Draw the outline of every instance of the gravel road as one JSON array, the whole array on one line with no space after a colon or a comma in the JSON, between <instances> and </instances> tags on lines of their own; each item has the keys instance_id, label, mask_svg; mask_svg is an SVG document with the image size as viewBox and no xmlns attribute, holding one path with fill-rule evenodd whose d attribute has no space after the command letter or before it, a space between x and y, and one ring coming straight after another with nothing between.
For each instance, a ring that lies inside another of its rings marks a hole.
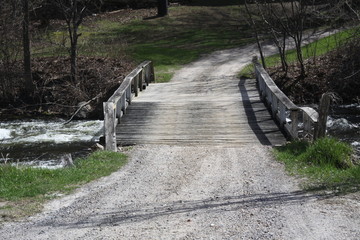
<instances>
[{"instance_id":1,"label":"gravel road","mask_svg":"<svg viewBox=\"0 0 360 240\"><path fill-rule=\"evenodd\" d=\"M81 188L75 194L53 201L47 205L45 212L22 222L5 224L0 230L1 239L360 239L360 227L359 196L334 197L330 195L319 195L302 192L297 186L297 180L286 175L282 165L272 159L271 148L256 143L233 148L224 147L151 145L136 146L128 152L131 157L129 164L120 171Z\"/></svg>"},{"instance_id":2,"label":"gravel road","mask_svg":"<svg viewBox=\"0 0 360 240\"><path fill-rule=\"evenodd\" d=\"M283 165L273 159L270 147L254 142L234 146L220 145L163 145L159 144L137 145L127 152L130 157L129 163L122 169L109 176L88 184L71 195L54 200L47 204L43 213L15 223L6 223L0 227L1 239L113 239L276 239L360 239L360 197L358 193L344 196L304 192L299 187L299 179L286 175ZM215 69L231 75L236 74L236 69L250 61L255 49L254 45L245 48L218 52L199 61L210 59L215 66L218 62L224 67ZM192 74L184 68L174 77L180 79L179 74L187 74L187 78ZM223 63L227 59L237 62L238 66ZM242 61L232 56L243 54ZM202 64L197 63L197 72ZM214 61L216 54L218 61Z\"/></svg>"}]
</instances>

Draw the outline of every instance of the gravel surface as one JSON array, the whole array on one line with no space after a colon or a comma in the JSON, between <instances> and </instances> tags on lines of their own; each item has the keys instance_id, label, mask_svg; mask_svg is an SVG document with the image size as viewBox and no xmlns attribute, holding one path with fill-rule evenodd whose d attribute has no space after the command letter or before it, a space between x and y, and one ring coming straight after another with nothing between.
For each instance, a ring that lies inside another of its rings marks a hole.
<instances>
[{"instance_id":1,"label":"gravel surface","mask_svg":"<svg viewBox=\"0 0 360 240\"><path fill-rule=\"evenodd\" d=\"M122 170L85 186L72 195L53 201L47 205L45 212L22 222L5 224L0 230L2 239L360 239L360 225L359 202L354 196L336 197L329 195L319 195L302 192L297 186L297 180L286 175L282 165L272 159L271 148L256 143L232 148L203 146L199 147L160 145L146 145L134 147L130 152L130 163Z\"/></svg>"},{"instance_id":2,"label":"gravel surface","mask_svg":"<svg viewBox=\"0 0 360 240\"><path fill-rule=\"evenodd\" d=\"M360 198L358 193L341 197L330 194L324 194L303 192L298 186L300 181L285 174L283 165L273 159L270 146L265 146L260 143L253 142L230 147L225 145L210 145L189 146L185 144L180 145L138 145L129 150L130 161L123 169L97 181L87 184L73 194L50 202L43 213L16 223L7 223L0 227L0 239L160 239L328 239L360 239ZM223 67L216 69L233 76L239 68L249 62L256 49L253 45L242 49L217 52L219 61L215 61L214 55L210 56L213 65L220 63ZM190 64L187 68L197 72L201 66L198 62L193 69ZM181 69L180 74L187 74L184 78L188 77L193 73ZM242 61L233 58L234 55L244 54ZM232 60L231 64L223 64L226 59ZM201 61L206 62L206 56ZM180 78L178 73L174 78Z\"/></svg>"}]
</instances>

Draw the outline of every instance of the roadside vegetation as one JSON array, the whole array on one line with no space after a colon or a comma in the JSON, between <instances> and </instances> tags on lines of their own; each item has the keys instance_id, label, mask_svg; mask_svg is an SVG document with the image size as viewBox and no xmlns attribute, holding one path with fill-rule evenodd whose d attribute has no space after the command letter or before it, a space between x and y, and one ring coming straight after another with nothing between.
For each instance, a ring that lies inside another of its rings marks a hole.
<instances>
[{"instance_id":1,"label":"roadside vegetation","mask_svg":"<svg viewBox=\"0 0 360 240\"><path fill-rule=\"evenodd\" d=\"M346 143L340 141L333 138L324 138L316 140L313 144L305 141L295 141L287 144L287 145L275 148L274 152L278 160L284 163L287 170L292 174L297 176L304 177L303 184L304 188L310 190L330 190L336 193L341 194L352 192L356 192L360 190L360 162L353 154L353 150L351 146Z\"/></svg>"},{"instance_id":2,"label":"roadside vegetation","mask_svg":"<svg viewBox=\"0 0 360 240\"><path fill-rule=\"evenodd\" d=\"M280 1L276 3L265 0L263 1L254 1L254 4L245 4L246 8L257 44L260 58L259 60L282 91L296 104L314 104L318 103L322 94L326 92L334 92L343 103L350 104L359 102L360 88L358 79L360 72L359 55L355 54L360 50L360 31L359 4L352 1L341 1L333 0L324 2L298 1ZM315 31L325 31L337 28L337 34L304 46L304 40ZM277 55L266 57L261 45L264 39L270 39L278 51ZM295 48L289 50L289 41ZM243 73L249 72L249 66Z\"/></svg>"},{"instance_id":3,"label":"roadside vegetation","mask_svg":"<svg viewBox=\"0 0 360 240\"><path fill-rule=\"evenodd\" d=\"M37 212L41 211L43 202L62 195L71 193L77 188L84 184L104 176L110 175L112 172L116 171L126 164L127 160L126 155L119 153L103 151L97 151L86 158L74 161L74 166L70 167L55 169L45 169L22 166L18 166L8 163L0 164L0 222L11 220L15 220L22 217L29 216Z\"/></svg>"},{"instance_id":4,"label":"roadside vegetation","mask_svg":"<svg viewBox=\"0 0 360 240\"><path fill-rule=\"evenodd\" d=\"M344 46L348 40L352 36L356 33L357 29L349 29L348 30L340 29L330 36L324 37L313 42L302 46L302 52L304 59L315 59L329 53L330 52L339 48L340 46ZM265 65L269 68L275 67L279 65L281 61L279 54L274 54L276 55L265 56L264 61L265 59ZM285 57L290 65L291 64L296 63L297 59L296 58L296 50L290 49L285 52ZM254 70L253 66L254 65L250 64L243 68L239 74L246 77L250 77Z\"/></svg>"}]
</instances>

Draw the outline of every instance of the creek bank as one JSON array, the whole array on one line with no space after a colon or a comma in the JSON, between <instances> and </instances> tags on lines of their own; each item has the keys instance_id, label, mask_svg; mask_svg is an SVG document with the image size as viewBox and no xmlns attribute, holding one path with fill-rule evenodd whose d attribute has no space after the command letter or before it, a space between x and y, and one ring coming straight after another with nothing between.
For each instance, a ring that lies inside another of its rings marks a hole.
<instances>
[{"instance_id":1,"label":"creek bank","mask_svg":"<svg viewBox=\"0 0 360 240\"><path fill-rule=\"evenodd\" d=\"M132 62L126 59L115 59L100 57L78 57L79 83L73 83L69 75L70 71L70 59L66 57L49 57L47 58L37 58L33 60L33 80L35 85L35 89L32 98L27 97L23 92L24 83L22 78L17 79L13 79L11 91L4 95L0 88L0 120L6 120L20 118L36 118L63 117L68 118L74 114L79 108L81 103L89 102L86 106L89 111L85 114L79 115L78 119L83 118L98 119L102 119L102 102L106 101L113 93L116 88L120 85L126 75L132 70L134 66ZM17 62L12 70L12 73L21 72L21 62Z\"/></svg>"}]
</instances>

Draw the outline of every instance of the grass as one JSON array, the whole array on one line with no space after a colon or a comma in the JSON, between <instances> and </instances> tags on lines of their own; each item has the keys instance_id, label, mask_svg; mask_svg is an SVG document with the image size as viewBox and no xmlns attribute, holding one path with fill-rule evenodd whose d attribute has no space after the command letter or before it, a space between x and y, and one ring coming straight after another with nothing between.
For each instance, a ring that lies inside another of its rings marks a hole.
<instances>
[{"instance_id":1,"label":"grass","mask_svg":"<svg viewBox=\"0 0 360 240\"><path fill-rule=\"evenodd\" d=\"M0 203L5 201L5 205L0 208L0 215L4 218L15 218L27 215L39 211L43 202L56 196L70 193L75 189L83 184L87 183L98 178L109 175L123 166L127 161L127 157L123 154L112 152L100 151L92 154L85 159L80 159L75 161L75 167L58 169L53 170L27 167L17 167L6 164L0 165Z\"/></svg>"},{"instance_id":2,"label":"grass","mask_svg":"<svg viewBox=\"0 0 360 240\"><path fill-rule=\"evenodd\" d=\"M147 60L153 60L155 67L157 81L168 81L176 69L199 58L203 54L211 53L216 50L237 47L253 42L252 34L245 19L244 7L240 6L233 6L210 7L200 6L173 7L169 9L169 15L165 17L145 20L136 20L126 23L122 23L105 19L94 20L91 24L86 24L80 28L81 37L79 39L79 54L87 56L99 56L116 58L125 55L137 63ZM62 40L66 33L64 29L60 29L47 34L47 38L38 47L34 47L34 56L41 57L39 56L63 55L67 54L67 50L62 46L68 46L69 43Z\"/></svg>"},{"instance_id":3,"label":"grass","mask_svg":"<svg viewBox=\"0 0 360 240\"><path fill-rule=\"evenodd\" d=\"M308 189L317 189L334 190L338 192L343 193L358 191L360 188L360 165L355 165L351 160L353 149L347 144L332 138L322 138L313 143L309 143L304 141L298 141L292 142L284 146L278 147L274 150L276 158L280 161L284 163L286 168L291 174L307 178L303 186Z\"/></svg>"},{"instance_id":4,"label":"grass","mask_svg":"<svg viewBox=\"0 0 360 240\"><path fill-rule=\"evenodd\" d=\"M323 55L337 48L346 42L350 38L354 36L358 29L348 29L350 30L345 30L323 38L309 44L303 46L302 48L303 58L306 59L312 58ZM269 56L265 57L265 62L267 67L272 67L280 64L280 59L279 54ZM286 58L289 63L293 63L297 61L296 50L293 49L286 51ZM250 76L253 72L253 66L254 65L250 64L243 68L239 75L242 76Z\"/></svg>"}]
</instances>

